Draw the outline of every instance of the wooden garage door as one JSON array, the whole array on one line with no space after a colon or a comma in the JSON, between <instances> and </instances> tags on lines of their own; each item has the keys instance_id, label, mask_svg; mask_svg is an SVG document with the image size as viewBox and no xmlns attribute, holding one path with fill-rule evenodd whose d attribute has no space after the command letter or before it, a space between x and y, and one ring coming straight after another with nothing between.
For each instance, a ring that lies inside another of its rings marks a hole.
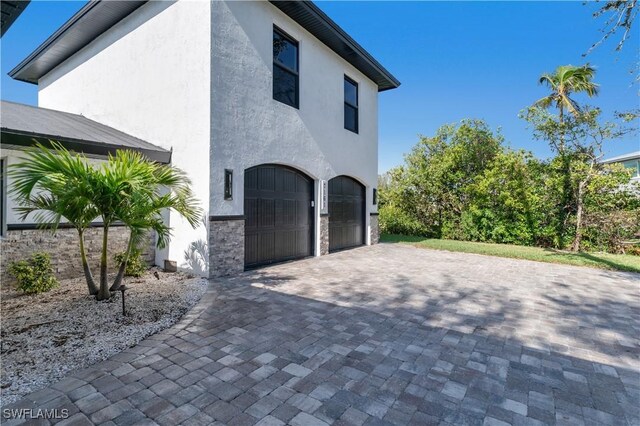
<instances>
[{"instance_id":1,"label":"wooden garage door","mask_svg":"<svg viewBox=\"0 0 640 426\"><path fill-rule=\"evenodd\" d=\"M277 165L262 165L246 170L244 179L245 185L244 198L245 218L245 267L250 268L273 263L302 258L313 255L313 180L295 169Z\"/></svg>"},{"instance_id":2,"label":"wooden garage door","mask_svg":"<svg viewBox=\"0 0 640 426\"><path fill-rule=\"evenodd\" d=\"M329 250L334 251L362 245L365 243L364 237L365 223L365 189L363 185L351 178L346 176L339 176L329 181Z\"/></svg>"}]
</instances>

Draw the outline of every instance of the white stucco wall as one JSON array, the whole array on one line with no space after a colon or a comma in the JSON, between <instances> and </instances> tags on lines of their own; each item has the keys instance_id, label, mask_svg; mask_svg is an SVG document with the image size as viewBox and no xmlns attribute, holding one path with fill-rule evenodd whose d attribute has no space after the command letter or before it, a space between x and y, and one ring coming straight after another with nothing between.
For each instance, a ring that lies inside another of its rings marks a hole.
<instances>
[{"instance_id":1,"label":"white stucco wall","mask_svg":"<svg viewBox=\"0 0 640 426\"><path fill-rule=\"evenodd\" d=\"M211 1L181 1L177 2L150 2L140 8L41 79L39 83L39 106L77 113L173 151L172 164L185 170L191 178L195 192L206 214L209 206L210 156L210 68ZM176 214L172 213L169 222L174 231L169 250L157 250L156 263L162 266L164 259L176 260L182 266L185 251L191 242L208 239L205 227L194 230Z\"/></svg>"},{"instance_id":2,"label":"white stucco wall","mask_svg":"<svg viewBox=\"0 0 640 426\"><path fill-rule=\"evenodd\" d=\"M211 111L212 163L210 212L214 215L240 215L244 213L243 201L243 170L259 164L276 163L289 165L305 172L316 180L316 206L320 206L318 182L340 175L348 175L362 182L367 187L367 229L369 225L369 213L377 207L372 205L372 191L377 181L378 145L377 106L378 92L375 84L275 7L267 2L212 2L212 90ZM296 109L274 100L272 94L272 37L274 24L299 41L300 108ZM359 135L344 129L344 74L359 83ZM225 201L223 195L224 168L234 170L233 201ZM316 226L319 226L319 208L316 208Z\"/></svg>"},{"instance_id":3,"label":"white stucco wall","mask_svg":"<svg viewBox=\"0 0 640 426\"><path fill-rule=\"evenodd\" d=\"M378 123L378 91L374 83L268 2L184 1L175 2L149 2L45 76L39 81L39 105L83 115L173 151L172 163L189 173L195 191L208 215L243 215L243 170L259 164L278 163L298 168L316 180L316 228L320 223L320 183L339 175L348 175L362 182L367 188L366 221L369 242L369 213L377 209L372 204L372 190L377 183ZM272 33L274 24L299 41L300 109L295 109L272 99ZM175 231L169 250L157 251L156 262L161 265L164 259L176 260L182 265L185 249L194 241L208 239L205 227L195 230L174 214L168 220ZM344 74L359 84L359 134L344 129ZM232 201L223 200L223 175L226 168L234 170L234 196ZM316 254L320 242L316 231Z\"/></svg>"}]
</instances>

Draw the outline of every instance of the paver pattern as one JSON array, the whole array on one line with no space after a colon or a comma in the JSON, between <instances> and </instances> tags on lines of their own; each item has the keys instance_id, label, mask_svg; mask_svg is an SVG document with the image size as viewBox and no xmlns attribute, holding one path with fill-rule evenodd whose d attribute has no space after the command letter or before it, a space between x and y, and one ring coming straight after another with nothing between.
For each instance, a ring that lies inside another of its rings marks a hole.
<instances>
[{"instance_id":1,"label":"paver pattern","mask_svg":"<svg viewBox=\"0 0 640 426\"><path fill-rule=\"evenodd\" d=\"M402 245L381 244L268 268L213 282L203 300L176 325L103 362L76 373L49 388L34 393L8 408L66 408L71 416L59 424L253 425L378 425L391 424L564 425L640 425L640 291L640 275L456 253L424 250ZM15 425L21 420L3 421Z\"/></svg>"}]
</instances>

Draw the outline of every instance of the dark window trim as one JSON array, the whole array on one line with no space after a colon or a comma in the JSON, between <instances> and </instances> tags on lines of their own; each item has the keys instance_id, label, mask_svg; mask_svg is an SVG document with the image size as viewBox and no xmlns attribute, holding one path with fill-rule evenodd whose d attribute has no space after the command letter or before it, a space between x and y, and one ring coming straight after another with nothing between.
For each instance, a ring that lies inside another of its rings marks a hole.
<instances>
[{"instance_id":1,"label":"dark window trim","mask_svg":"<svg viewBox=\"0 0 640 426\"><path fill-rule=\"evenodd\" d=\"M273 58L273 66L276 66L282 70L291 74L295 77L295 100L294 105L286 103L274 98L273 99L286 105L299 109L300 105L299 97L300 87L300 81L299 83L300 74L299 70L300 64L299 59L300 55L299 42L275 24L273 26L273 32L277 34L294 45L296 48L296 63L298 70L290 68L281 62ZM274 80L274 73L272 69L272 80ZM276 81L272 81L272 87L275 82Z\"/></svg>"},{"instance_id":2,"label":"dark window trim","mask_svg":"<svg viewBox=\"0 0 640 426\"><path fill-rule=\"evenodd\" d=\"M351 108L355 109L355 129L348 128L345 120L344 127L345 129L358 134L359 132L359 84L354 80L349 77L345 74L344 77L344 81L351 83L355 87L356 91L356 103L355 105L348 101L345 92L344 95L344 99L345 111L347 106L351 107Z\"/></svg>"}]
</instances>

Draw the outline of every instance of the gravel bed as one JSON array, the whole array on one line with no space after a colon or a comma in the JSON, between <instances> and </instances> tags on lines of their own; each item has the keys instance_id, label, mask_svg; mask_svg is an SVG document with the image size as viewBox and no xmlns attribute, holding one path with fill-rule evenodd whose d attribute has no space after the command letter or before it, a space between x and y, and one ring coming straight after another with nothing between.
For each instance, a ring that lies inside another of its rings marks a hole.
<instances>
[{"instance_id":1,"label":"gravel bed","mask_svg":"<svg viewBox=\"0 0 640 426\"><path fill-rule=\"evenodd\" d=\"M173 325L192 307L197 303L207 289L207 280L182 273L165 273L154 267L141 278L125 277L127 317L122 315L121 293L119 291L110 301L97 302L94 297L88 295L84 278L61 280L58 288L39 295L24 295L12 289L2 289L0 305L1 313L1 360L0 385L1 389L0 406L15 402L23 396L53 383L66 376L68 372L94 364L138 343L146 337Z\"/></svg>"}]
</instances>

